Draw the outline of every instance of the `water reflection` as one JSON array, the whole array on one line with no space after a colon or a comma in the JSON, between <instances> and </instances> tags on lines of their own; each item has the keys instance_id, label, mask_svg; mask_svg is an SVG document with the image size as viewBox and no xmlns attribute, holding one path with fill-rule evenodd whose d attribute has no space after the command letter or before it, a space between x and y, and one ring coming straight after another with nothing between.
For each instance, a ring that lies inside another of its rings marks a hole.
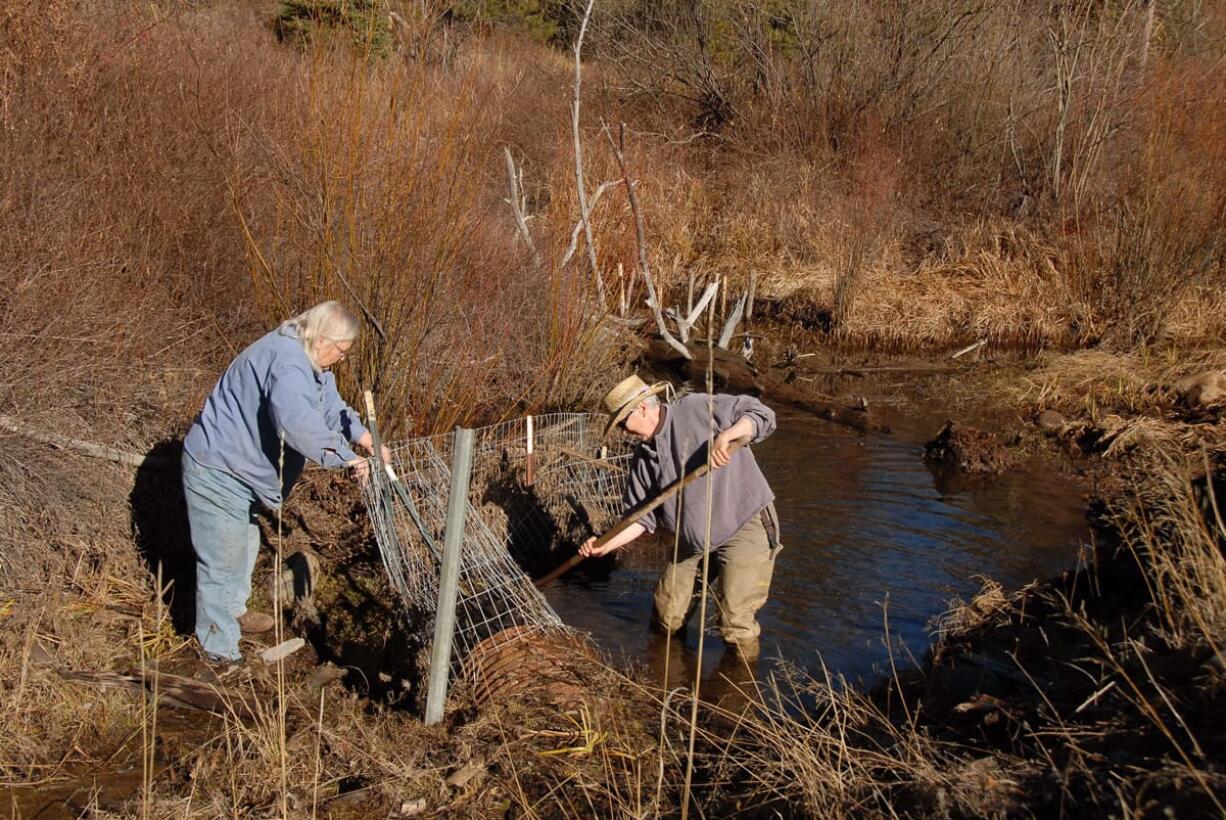
<instances>
[{"instance_id":1,"label":"water reflection","mask_svg":"<svg viewBox=\"0 0 1226 820\"><path fill-rule=\"evenodd\" d=\"M1081 495L1055 475L1019 470L996 481L950 484L937 479L920 460L921 436L864 437L799 413L780 412L779 433L754 449L777 496L785 547L778 560L770 601L759 615L763 627L761 671L766 671L779 657L817 672L819 656L831 671L852 679L874 677L889 663L884 631L887 622L896 658L920 657L930 640L926 625L956 595L967 596L979 588L974 576L987 576L1011 588L1051 574L1072 563L1085 532ZM683 637L669 642L650 632L651 590L672 544L634 544L614 565L591 573L576 572L548 590L548 597L566 622L591 632L602 648L629 661L641 661L662 673L663 646L671 645L670 676L696 667L697 619L693 619ZM737 666L713 629L708 632L703 655L703 688L717 692Z\"/></svg>"},{"instance_id":2,"label":"water reflection","mask_svg":"<svg viewBox=\"0 0 1226 820\"><path fill-rule=\"evenodd\" d=\"M704 663L704 674L700 682L700 698L732 713L741 712L762 699L758 691L758 671L761 660L747 661L730 651L725 651L720 640L708 635L703 650L704 660L711 654L717 659L714 664ZM647 642L643 662L646 668L646 679L666 691L681 689L692 689L698 669L698 653L696 640L692 643L686 640L684 630L677 636L670 637L654 630Z\"/></svg>"}]
</instances>

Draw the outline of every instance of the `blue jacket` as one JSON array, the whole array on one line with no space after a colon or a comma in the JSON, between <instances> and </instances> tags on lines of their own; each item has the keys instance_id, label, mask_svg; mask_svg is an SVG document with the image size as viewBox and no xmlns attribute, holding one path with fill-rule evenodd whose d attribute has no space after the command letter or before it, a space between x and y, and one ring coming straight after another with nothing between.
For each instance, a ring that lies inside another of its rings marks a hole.
<instances>
[{"instance_id":1,"label":"blue jacket","mask_svg":"<svg viewBox=\"0 0 1226 820\"><path fill-rule=\"evenodd\" d=\"M332 372L315 372L294 329L278 328L257 340L238 355L214 387L184 441L184 453L206 466L227 471L247 484L267 507L277 509L304 467L306 458L327 468L341 467L357 456L349 445L367 433L357 414L340 398ZM282 468L280 438L283 433L285 446Z\"/></svg>"}]
</instances>

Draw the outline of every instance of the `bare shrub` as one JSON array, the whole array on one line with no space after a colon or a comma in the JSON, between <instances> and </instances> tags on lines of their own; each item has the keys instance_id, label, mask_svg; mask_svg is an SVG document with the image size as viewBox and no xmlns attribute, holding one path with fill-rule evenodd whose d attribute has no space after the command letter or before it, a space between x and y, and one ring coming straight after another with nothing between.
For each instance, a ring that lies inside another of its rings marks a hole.
<instances>
[{"instance_id":1,"label":"bare shrub","mask_svg":"<svg viewBox=\"0 0 1226 820\"><path fill-rule=\"evenodd\" d=\"M281 90L286 106L277 116L250 123L239 140L231 188L234 206L246 238L251 274L262 311L272 320L328 296L346 300L367 320L364 342L342 387L371 386L390 404L389 431L433 432L473 419L510 400L532 404L570 399L598 340L583 319L587 290L576 272L540 269L514 240L514 225L499 175L504 141L500 111L522 77L487 74L480 61L462 62L453 75L437 77L411 64L365 66L360 56L332 50L313 54L308 69L309 83L288 82Z\"/></svg>"},{"instance_id":2,"label":"bare shrub","mask_svg":"<svg viewBox=\"0 0 1226 820\"><path fill-rule=\"evenodd\" d=\"M905 350L958 342L974 335L1021 347L1094 344L1108 334L1119 345L1148 344L1162 337L1167 317L1179 306L1181 340L1214 336L1192 321L1219 326L1211 308L1221 290L1220 263L1220 118L1210 111L1220 97L1214 48L1203 32L1222 30L1220 13L1131 2L1108 7L1092 3L1055 4L1040 11L1024 3L913 3L897 6L712 2L665 7L637 4L606 5L597 30L598 53L616 67L622 93L646 118L677 127L663 112L679 102L696 118L690 138L706 148L704 191L690 221L692 262L767 272L762 285L769 296L813 301L840 326L856 326L855 294L889 310L869 320L891 330L888 347ZM985 274L1008 289L993 309L953 319L949 332L933 332L963 300L963 280L909 275L948 257L967 228L985 221L1031 237L1045 247L1039 265L1042 317L1034 325L1033 278L1011 281L1011 257L983 260ZM889 210L866 229L856 214L876 211L877 184L865 168L890 181ZM897 252L858 262L880 234ZM858 346L876 343L877 334L850 332L843 342ZM1209 286L1194 307L1186 295ZM1188 173L1199 157L1204 174Z\"/></svg>"},{"instance_id":3,"label":"bare shrub","mask_svg":"<svg viewBox=\"0 0 1226 820\"><path fill-rule=\"evenodd\" d=\"M1103 336L1120 347L1153 344L1162 338L1172 311L1189 292L1206 283L1219 291L1226 283L1226 180L1221 169L1226 160L1226 130L1220 117L1208 116L1200 95L1218 96L1226 85L1226 75L1216 70L1192 83L1187 75L1170 67L1164 76L1155 77L1144 93L1147 103L1140 126L1141 141L1136 158L1122 169L1119 199L1108 200L1070 239L1070 269L1077 287L1095 311ZM1194 96L1186 90L1196 87Z\"/></svg>"},{"instance_id":4,"label":"bare shrub","mask_svg":"<svg viewBox=\"0 0 1226 820\"><path fill-rule=\"evenodd\" d=\"M0 197L0 266L13 284L0 295L0 330L13 363L0 387L0 408L72 431L72 411L102 436L141 441L194 412L201 371L229 352L228 337L249 315L238 275L242 251L226 234L224 177L216 143L226 107L251 102L259 88L242 71L269 62L259 37L233 41L230 60L198 63L190 39L205 33L228 38L242 28L242 16L161 18L122 15L84 31L59 4L36 10L53 21L64 15L63 39L52 46L19 20L6 30L7 52L15 62L0 137L0 152L23 161L5 163L0 175L6 196Z\"/></svg>"}]
</instances>

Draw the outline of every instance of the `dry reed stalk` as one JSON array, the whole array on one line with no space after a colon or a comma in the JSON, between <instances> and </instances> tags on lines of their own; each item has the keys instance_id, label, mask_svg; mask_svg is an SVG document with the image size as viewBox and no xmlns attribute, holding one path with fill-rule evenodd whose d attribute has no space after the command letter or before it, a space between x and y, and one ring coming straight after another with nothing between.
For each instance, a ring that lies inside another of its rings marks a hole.
<instances>
[{"instance_id":1,"label":"dry reed stalk","mask_svg":"<svg viewBox=\"0 0 1226 820\"><path fill-rule=\"evenodd\" d=\"M1168 447L1154 449L1144 482L1135 485L1131 494L1121 502L1114 515L1123 522L1122 531L1126 545L1140 565L1158 609L1165 636L1172 645L1179 646L1199 642L1210 647L1220 661L1226 658L1226 562L1219 545L1220 501L1212 491L1212 472L1204 490L1198 492L1189 476L1188 465L1181 463Z\"/></svg>"}]
</instances>

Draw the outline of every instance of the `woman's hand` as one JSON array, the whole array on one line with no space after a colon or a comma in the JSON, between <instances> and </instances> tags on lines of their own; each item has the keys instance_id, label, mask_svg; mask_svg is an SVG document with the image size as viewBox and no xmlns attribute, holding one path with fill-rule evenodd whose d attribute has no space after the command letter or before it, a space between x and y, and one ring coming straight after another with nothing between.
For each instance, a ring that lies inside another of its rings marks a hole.
<instances>
[{"instance_id":1,"label":"woman's hand","mask_svg":"<svg viewBox=\"0 0 1226 820\"><path fill-rule=\"evenodd\" d=\"M373 435L368 431L355 443L364 449L373 456L374 452ZM391 451L386 444L382 444L380 449L381 451L381 458L384 463L390 464L392 457Z\"/></svg>"},{"instance_id":2,"label":"woman's hand","mask_svg":"<svg viewBox=\"0 0 1226 820\"><path fill-rule=\"evenodd\" d=\"M347 466L351 468L353 477L358 482L360 487L365 488L369 478L369 471L370 469L368 460L364 458L357 458L347 462Z\"/></svg>"}]
</instances>

